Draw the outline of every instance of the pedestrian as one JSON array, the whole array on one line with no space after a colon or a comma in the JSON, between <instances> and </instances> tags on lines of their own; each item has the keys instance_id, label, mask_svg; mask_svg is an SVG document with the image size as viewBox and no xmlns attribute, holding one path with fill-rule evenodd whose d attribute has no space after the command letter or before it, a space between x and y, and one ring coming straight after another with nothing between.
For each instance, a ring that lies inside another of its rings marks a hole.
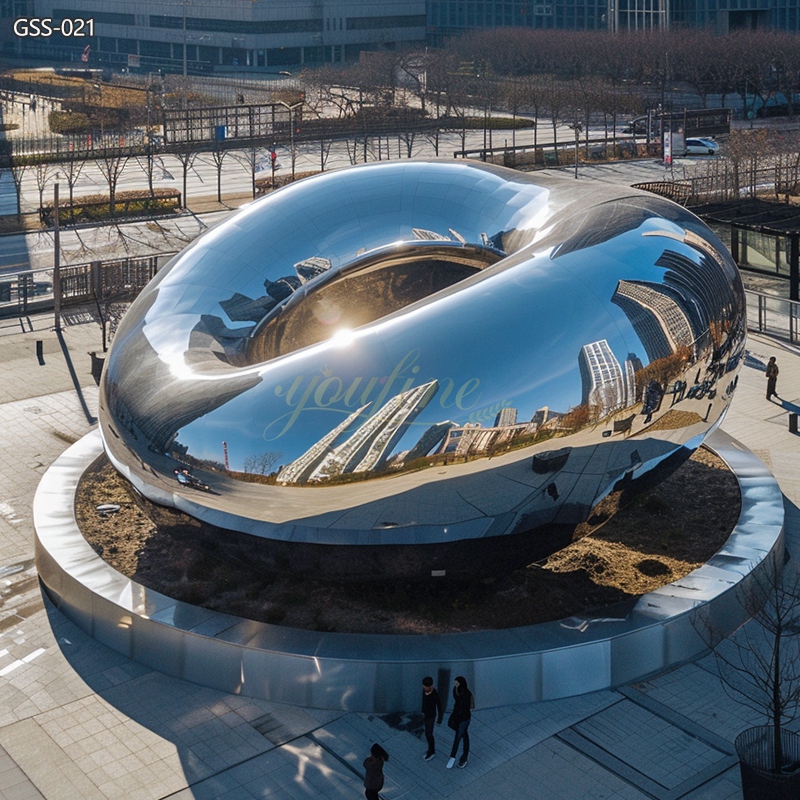
<instances>
[{"instance_id":1,"label":"pedestrian","mask_svg":"<svg viewBox=\"0 0 800 800\"><path fill-rule=\"evenodd\" d=\"M424 727L427 749L424 760L429 762L435 755L434 724L441 724L444 713L444 708L432 677L427 676L422 679L422 697L421 708L424 720Z\"/></svg>"},{"instance_id":2,"label":"pedestrian","mask_svg":"<svg viewBox=\"0 0 800 800\"><path fill-rule=\"evenodd\" d=\"M365 797L369 800L379 800L379 792L383 787L384 783L383 764L389 760L389 756L385 749L375 742L370 749L370 755L364 760L363 765L365 769L364 785L365 789Z\"/></svg>"},{"instance_id":3,"label":"pedestrian","mask_svg":"<svg viewBox=\"0 0 800 800\"><path fill-rule=\"evenodd\" d=\"M463 740L463 752L458 764L459 769L467 766L469 754L469 739L468 730L471 719L471 711L474 707L474 698L468 687L466 679L462 675L455 678L453 691L454 707L447 725L455 731L455 736L449 759L446 766L448 770L454 766L459 745Z\"/></svg>"},{"instance_id":4,"label":"pedestrian","mask_svg":"<svg viewBox=\"0 0 800 800\"><path fill-rule=\"evenodd\" d=\"M773 396L777 396L776 389L776 385L779 369L776 362L776 358L773 356L770 358L766 368L767 388L766 393L766 397L769 401Z\"/></svg>"}]
</instances>

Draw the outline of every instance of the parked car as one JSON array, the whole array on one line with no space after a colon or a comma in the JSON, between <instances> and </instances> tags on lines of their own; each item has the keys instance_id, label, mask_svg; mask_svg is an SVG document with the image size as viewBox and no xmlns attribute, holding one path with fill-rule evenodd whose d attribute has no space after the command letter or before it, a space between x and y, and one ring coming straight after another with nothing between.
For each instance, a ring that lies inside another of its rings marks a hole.
<instances>
[{"instance_id":1,"label":"parked car","mask_svg":"<svg viewBox=\"0 0 800 800\"><path fill-rule=\"evenodd\" d=\"M717 142L712 139L704 138L693 137L685 139L685 155L717 155L719 148Z\"/></svg>"}]
</instances>

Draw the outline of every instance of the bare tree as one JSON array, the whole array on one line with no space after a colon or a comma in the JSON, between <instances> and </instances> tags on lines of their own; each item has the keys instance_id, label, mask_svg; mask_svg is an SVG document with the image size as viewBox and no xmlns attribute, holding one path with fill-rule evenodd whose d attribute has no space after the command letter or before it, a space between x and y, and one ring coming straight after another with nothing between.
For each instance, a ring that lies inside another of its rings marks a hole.
<instances>
[{"instance_id":1,"label":"bare tree","mask_svg":"<svg viewBox=\"0 0 800 800\"><path fill-rule=\"evenodd\" d=\"M251 185L252 197L255 198L257 192L256 179L256 175L263 160L263 153L262 149L255 146L252 146L242 151L233 153L234 158L247 169L251 179Z\"/></svg>"},{"instance_id":2,"label":"bare tree","mask_svg":"<svg viewBox=\"0 0 800 800\"><path fill-rule=\"evenodd\" d=\"M182 142L182 149L175 153L182 167L182 200L184 208L188 207L187 186L187 180L188 172L191 168L198 154L192 141Z\"/></svg>"},{"instance_id":3,"label":"bare tree","mask_svg":"<svg viewBox=\"0 0 800 800\"><path fill-rule=\"evenodd\" d=\"M328 160L329 159L333 141L320 138L319 144L320 148L320 171L324 171Z\"/></svg>"},{"instance_id":4,"label":"bare tree","mask_svg":"<svg viewBox=\"0 0 800 800\"><path fill-rule=\"evenodd\" d=\"M115 217L115 200L117 184L129 157L116 150L106 149L97 161L98 166L108 185L109 193L109 212L111 217Z\"/></svg>"},{"instance_id":5,"label":"bare tree","mask_svg":"<svg viewBox=\"0 0 800 800\"><path fill-rule=\"evenodd\" d=\"M38 205L40 214L44 203L44 193L48 185L55 176L56 172L56 168L52 163L46 162L41 162L35 165L35 176L38 192L39 201Z\"/></svg>"},{"instance_id":6,"label":"bare tree","mask_svg":"<svg viewBox=\"0 0 800 800\"><path fill-rule=\"evenodd\" d=\"M31 164L23 161L18 161L12 164L11 173L16 195L17 205L17 220L21 223L22 207L21 197L22 189L22 184L25 172L31 167Z\"/></svg>"},{"instance_id":7,"label":"bare tree","mask_svg":"<svg viewBox=\"0 0 800 800\"><path fill-rule=\"evenodd\" d=\"M359 139L357 138L352 140L348 139L345 142L346 149L348 158L351 165L354 165L358 163L358 156L361 149ZM364 140L364 146L365 156L364 160L366 163L366 137Z\"/></svg>"},{"instance_id":8,"label":"bare tree","mask_svg":"<svg viewBox=\"0 0 800 800\"><path fill-rule=\"evenodd\" d=\"M281 457L283 453L279 451L271 451L258 454L253 454L245 459L243 465L244 472L261 475L267 475L273 466Z\"/></svg>"},{"instance_id":9,"label":"bare tree","mask_svg":"<svg viewBox=\"0 0 800 800\"><path fill-rule=\"evenodd\" d=\"M222 202L221 193L221 178L224 158L228 154L228 150L222 147L222 143L215 140L214 146L210 154L211 158L216 170L217 184L217 201L221 203Z\"/></svg>"},{"instance_id":10,"label":"bare tree","mask_svg":"<svg viewBox=\"0 0 800 800\"><path fill-rule=\"evenodd\" d=\"M758 173L761 166L767 164L766 160L772 145L770 135L766 129L759 128L752 130L733 130L725 147L725 159L722 165L730 177L732 184L731 189L734 197L739 197L742 189L746 187L751 196L755 196L758 180Z\"/></svg>"},{"instance_id":11,"label":"bare tree","mask_svg":"<svg viewBox=\"0 0 800 800\"><path fill-rule=\"evenodd\" d=\"M422 114L426 114L427 93L426 89L427 79L427 66L430 58L427 52L423 53L407 51L399 54L396 64L396 71L400 84L410 91L419 104Z\"/></svg>"},{"instance_id":12,"label":"bare tree","mask_svg":"<svg viewBox=\"0 0 800 800\"><path fill-rule=\"evenodd\" d=\"M75 158L71 153L68 160L60 162L60 168L68 184L70 215L70 222L73 218L74 188L87 161Z\"/></svg>"},{"instance_id":13,"label":"bare tree","mask_svg":"<svg viewBox=\"0 0 800 800\"><path fill-rule=\"evenodd\" d=\"M699 615L696 629L714 653L723 687L728 695L766 718L773 734L772 753L772 771L780 772L785 761L780 729L795 718L800 700L800 569L790 560L784 567L781 556L774 556L752 573L746 587L740 593L739 598L744 614L751 620L729 637L703 613Z\"/></svg>"},{"instance_id":14,"label":"bare tree","mask_svg":"<svg viewBox=\"0 0 800 800\"><path fill-rule=\"evenodd\" d=\"M549 78L542 75L531 74L525 76L521 80L523 95L522 104L533 112L534 119L533 136L533 144L535 149L538 145L538 119L545 105Z\"/></svg>"},{"instance_id":15,"label":"bare tree","mask_svg":"<svg viewBox=\"0 0 800 800\"><path fill-rule=\"evenodd\" d=\"M719 39L713 39L711 44L713 48L710 72L710 78L712 82L711 90L721 95L720 103L724 108L728 96L738 94L744 80L745 66L742 61L743 54L740 50L739 44L742 40L736 33Z\"/></svg>"},{"instance_id":16,"label":"bare tree","mask_svg":"<svg viewBox=\"0 0 800 800\"><path fill-rule=\"evenodd\" d=\"M115 334L122 317L136 294L126 282L124 278L124 270L118 265L114 265L103 268L101 262L93 262L91 266L91 275L92 295L94 302L97 319L101 326L102 344L102 350L106 353L109 344Z\"/></svg>"},{"instance_id":17,"label":"bare tree","mask_svg":"<svg viewBox=\"0 0 800 800\"><path fill-rule=\"evenodd\" d=\"M771 49L764 52L763 47L771 48L775 44L774 39L765 33L756 36L759 32L748 32L744 34L737 34L731 37L731 48L738 56L741 67L739 74L740 81L737 87L747 113L752 117L757 116L762 109L766 109L770 93L774 88L774 80L772 72L773 56Z\"/></svg>"},{"instance_id":18,"label":"bare tree","mask_svg":"<svg viewBox=\"0 0 800 800\"><path fill-rule=\"evenodd\" d=\"M146 150L143 161L136 159L147 179L150 196L154 197L154 178L157 168L151 140L150 142L149 131L147 135Z\"/></svg>"},{"instance_id":19,"label":"bare tree","mask_svg":"<svg viewBox=\"0 0 800 800\"><path fill-rule=\"evenodd\" d=\"M365 104L374 105L374 97L370 96L374 89L370 71L357 65L347 68L321 67L312 71L303 71L301 78L306 86L305 109L319 117L331 118L331 112L340 120L355 117Z\"/></svg>"},{"instance_id":20,"label":"bare tree","mask_svg":"<svg viewBox=\"0 0 800 800\"><path fill-rule=\"evenodd\" d=\"M679 40L675 43L673 59L673 66L675 73L692 86L701 98L702 107L707 107L707 97L713 86L713 59L715 55L711 46L712 35L706 31L698 32L683 31Z\"/></svg>"},{"instance_id":21,"label":"bare tree","mask_svg":"<svg viewBox=\"0 0 800 800\"><path fill-rule=\"evenodd\" d=\"M795 97L800 89L800 44L795 36L781 35L777 41L775 57L775 64L782 84L781 88L789 103L789 115L795 115Z\"/></svg>"},{"instance_id":22,"label":"bare tree","mask_svg":"<svg viewBox=\"0 0 800 800\"><path fill-rule=\"evenodd\" d=\"M473 75L463 70L461 60L456 52L445 51L432 59L428 63L427 83L429 96L435 97L437 108L437 116L444 128L458 132L461 139L461 148L465 150L466 144L467 117L472 100L470 91Z\"/></svg>"},{"instance_id":23,"label":"bare tree","mask_svg":"<svg viewBox=\"0 0 800 800\"><path fill-rule=\"evenodd\" d=\"M550 118L553 131L554 150L556 163L560 163L557 142L558 144L558 128L564 117L566 109L574 105L572 88L569 84L562 81L551 80L546 93L546 104L547 112Z\"/></svg>"}]
</instances>

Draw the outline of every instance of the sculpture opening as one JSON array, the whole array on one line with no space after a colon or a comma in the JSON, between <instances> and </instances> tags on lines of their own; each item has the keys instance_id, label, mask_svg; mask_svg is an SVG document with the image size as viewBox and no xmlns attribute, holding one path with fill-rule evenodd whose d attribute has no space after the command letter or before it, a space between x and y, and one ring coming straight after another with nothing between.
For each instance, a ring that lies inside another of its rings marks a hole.
<instances>
[{"instance_id":1,"label":"sculpture opening","mask_svg":"<svg viewBox=\"0 0 800 800\"><path fill-rule=\"evenodd\" d=\"M340 330L351 330L379 319L462 281L500 259L501 255L489 249L439 245L423 247L405 244L392 247L388 251L369 255L340 270L328 281L309 286L304 292L292 295L285 304L277 308L259 323L249 339L247 347L247 362L252 363L265 361L327 339Z\"/></svg>"}]
</instances>

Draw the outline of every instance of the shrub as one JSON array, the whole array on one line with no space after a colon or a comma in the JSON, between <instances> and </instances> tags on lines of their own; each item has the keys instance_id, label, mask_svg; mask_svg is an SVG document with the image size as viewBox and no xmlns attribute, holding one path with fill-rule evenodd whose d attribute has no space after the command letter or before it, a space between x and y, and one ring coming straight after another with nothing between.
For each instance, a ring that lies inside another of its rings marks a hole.
<instances>
[{"instance_id":1,"label":"shrub","mask_svg":"<svg viewBox=\"0 0 800 800\"><path fill-rule=\"evenodd\" d=\"M84 132L90 130L90 122L89 118L86 114L77 112L69 112L51 111L48 118L50 130L54 133L64 134Z\"/></svg>"},{"instance_id":2,"label":"shrub","mask_svg":"<svg viewBox=\"0 0 800 800\"><path fill-rule=\"evenodd\" d=\"M181 207L181 192L171 189L154 189L153 195L147 190L131 190L115 192L114 217L120 217L169 214ZM72 205L65 203L59 207L60 220L67 224L74 223L99 221L112 217L109 195L96 194L73 199ZM43 224L49 225L53 223L53 204L46 204L39 210Z\"/></svg>"}]
</instances>

